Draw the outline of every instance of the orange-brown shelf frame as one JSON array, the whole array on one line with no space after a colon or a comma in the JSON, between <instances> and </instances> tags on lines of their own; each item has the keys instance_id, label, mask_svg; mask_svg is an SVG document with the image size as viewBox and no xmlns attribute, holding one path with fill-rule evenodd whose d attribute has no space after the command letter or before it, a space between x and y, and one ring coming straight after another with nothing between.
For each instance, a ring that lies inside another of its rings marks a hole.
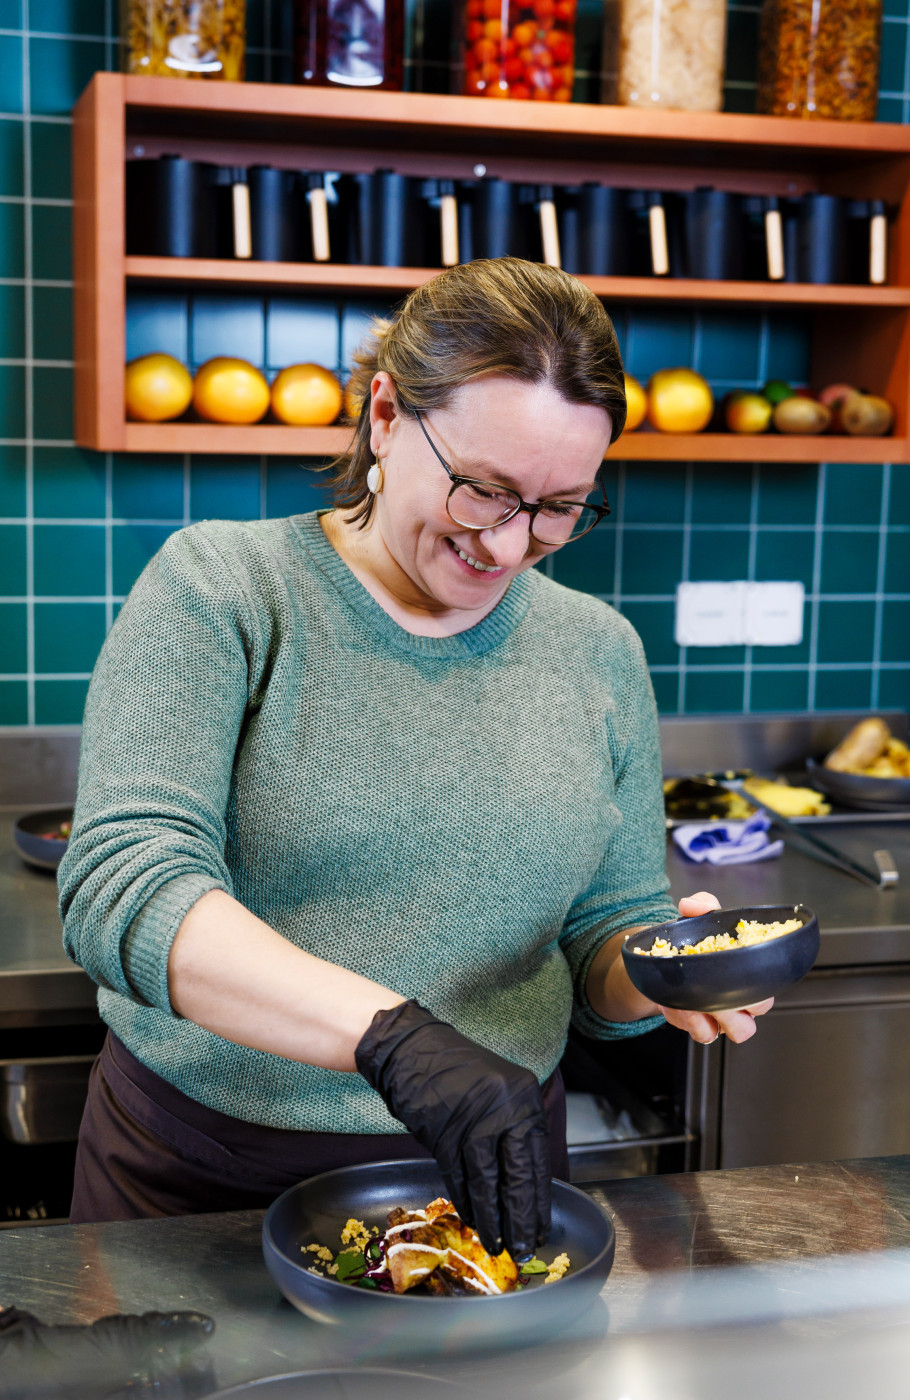
<instances>
[{"instance_id":1,"label":"orange-brown shelf frame","mask_svg":"<svg viewBox=\"0 0 910 1400\"><path fill-rule=\"evenodd\" d=\"M406 173L468 177L481 159L491 175L560 183L597 178L619 184L683 189L710 182L735 191L785 194L814 190L886 199L897 212L889 238L890 285L881 287L705 282L684 279L582 278L607 303L625 301L806 307L813 315L813 377L819 383L845 379L884 394L897 406L895 434L891 439L633 433L611 448L611 456L631 460L910 462L910 127L887 123L807 122L734 114L679 114L577 104L489 103L481 99L349 91L257 84L191 84L182 80L96 73L74 113L74 224L76 441L101 450L332 456L346 449L351 430L341 427L300 429L269 423L240 427L187 422L152 424L126 422L123 407L127 284L230 285L403 294L438 270L126 256L125 244L125 161L130 155L172 152L234 165L263 161L295 168L362 169L388 164Z\"/></svg>"}]
</instances>

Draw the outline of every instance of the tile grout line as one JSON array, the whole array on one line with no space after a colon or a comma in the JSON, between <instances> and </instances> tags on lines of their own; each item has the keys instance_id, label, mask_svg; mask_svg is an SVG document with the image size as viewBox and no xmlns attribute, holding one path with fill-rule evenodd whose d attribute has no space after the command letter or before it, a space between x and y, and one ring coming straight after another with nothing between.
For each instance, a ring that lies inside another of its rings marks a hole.
<instances>
[{"instance_id":1,"label":"tile grout line","mask_svg":"<svg viewBox=\"0 0 910 1400\"><path fill-rule=\"evenodd\" d=\"M873 632L873 668L871 702L872 708L878 708L880 703L881 654L884 628L884 600L888 550L889 544L887 525L890 508L890 494L892 465L887 463L883 467L879 527L879 543L876 576L876 593Z\"/></svg>"},{"instance_id":2,"label":"tile grout line","mask_svg":"<svg viewBox=\"0 0 910 1400\"><path fill-rule=\"evenodd\" d=\"M34 402L33 369L30 363L25 372L24 414L25 418L26 530L26 579L27 673L26 684L27 724L33 727L37 722L35 577L34 482ZM32 182L30 48L27 36L21 44L22 65L23 147L23 219L24 325L26 360L32 363L34 356L33 304L31 282L33 271L32 235L33 231L31 198ZM27 33L29 21L29 0L21 0L21 15Z\"/></svg>"},{"instance_id":3,"label":"tile grout line","mask_svg":"<svg viewBox=\"0 0 910 1400\"><path fill-rule=\"evenodd\" d=\"M824 516L827 482L827 464L821 464L819 468L816 498L815 537L813 554L812 595L810 605L810 622L807 705L810 712L816 708L817 697L816 692L819 667L818 656L818 645L820 622L820 611L819 594L821 579L822 534L824 526Z\"/></svg>"}]
</instances>

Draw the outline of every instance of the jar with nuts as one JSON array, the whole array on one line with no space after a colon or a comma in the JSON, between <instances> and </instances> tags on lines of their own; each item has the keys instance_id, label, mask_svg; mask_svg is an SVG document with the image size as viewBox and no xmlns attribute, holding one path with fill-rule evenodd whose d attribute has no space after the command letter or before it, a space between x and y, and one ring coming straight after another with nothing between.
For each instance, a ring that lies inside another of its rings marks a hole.
<instances>
[{"instance_id":1,"label":"jar with nuts","mask_svg":"<svg viewBox=\"0 0 910 1400\"><path fill-rule=\"evenodd\" d=\"M875 120L877 105L882 25L882 0L764 0L761 15L757 109L760 113L814 119Z\"/></svg>"},{"instance_id":2,"label":"jar with nuts","mask_svg":"<svg viewBox=\"0 0 910 1400\"><path fill-rule=\"evenodd\" d=\"M245 66L245 0L121 0L121 26L124 43L124 67L126 72L198 79L243 79Z\"/></svg>"}]
</instances>

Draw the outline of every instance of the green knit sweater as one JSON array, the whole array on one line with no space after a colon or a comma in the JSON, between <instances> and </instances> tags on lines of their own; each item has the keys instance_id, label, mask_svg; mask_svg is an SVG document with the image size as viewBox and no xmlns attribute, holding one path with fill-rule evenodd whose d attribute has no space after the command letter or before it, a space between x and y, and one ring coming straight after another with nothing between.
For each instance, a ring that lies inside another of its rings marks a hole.
<instances>
[{"instance_id":1,"label":"green knit sweater","mask_svg":"<svg viewBox=\"0 0 910 1400\"><path fill-rule=\"evenodd\" d=\"M667 891L656 713L641 646L631 626L606 605L530 571L517 578L493 612L471 629L445 639L412 635L390 618L350 572L312 515L250 523L208 521L173 534L139 578L109 634L94 672L86 708L74 829L58 878L66 950L99 985L99 1013L135 1056L179 1089L205 1105L240 1118L287 1129L368 1133L404 1130L360 1076L321 1069L232 1044L173 1013L167 992L167 955L183 916L206 891L222 888L297 946L415 998L467 1035L546 1078L560 1060L570 1019L588 1035L607 1037L648 1030L658 1019L616 1026L596 1015L583 994L587 967L607 937L623 927L675 917Z\"/></svg>"}]
</instances>

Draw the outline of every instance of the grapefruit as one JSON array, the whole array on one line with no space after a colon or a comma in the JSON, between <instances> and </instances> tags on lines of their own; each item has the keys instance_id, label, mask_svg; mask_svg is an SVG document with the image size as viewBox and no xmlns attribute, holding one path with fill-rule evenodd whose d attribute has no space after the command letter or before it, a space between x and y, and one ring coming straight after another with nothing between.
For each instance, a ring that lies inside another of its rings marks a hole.
<instances>
[{"instance_id":1,"label":"grapefruit","mask_svg":"<svg viewBox=\"0 0 910 1400\"><path fill-rule=\"evenodd\" d=\"M167 354L153 353L135 359L126 366L125 383L125 405L128 418L148 422L160 422L177 418L188 408L193 396L193 380L188 370L180 361Z\"/></svg>"},{"instance_id":2,"label":"grapefruit","mask_svg":"<svg viewBox=\"0 0 910 1400\"><path fill-rule=\"evenodd\" d=\"M196 372L193 388L193 404L199 416L209 421L232 424L250 424L258 422L269 408L270 395L268 383L258 369L248 362L238 358L219 356L206 362Z\"/></svg>"},{"instance_id":3,"label":"grapefruit","mask_svg":"<svg viewBox=\"0 0 910 1400\"><path fill-rule=\"evenodd\" d=\"M701 375L688 368L673 368L655 372L648 383L648 417L653 427L660 431L670 433L695 433L704 429L712 417L714 405L713 395L709 385Z\"/></svg>"},{"instance_id":4,"label":"grapefruit","mask_svg":"<svg viewBox=\"0 0 910 1400\"><path fill-rule=\"evenodd\" d=\"M271 405L274 416L282 422L297 426L327 426L336 420L342 407L343 391L336 376L319 365L307 363L290 366L281 371L273 383L271 391Z\"/></svg>"}]
</instances>

